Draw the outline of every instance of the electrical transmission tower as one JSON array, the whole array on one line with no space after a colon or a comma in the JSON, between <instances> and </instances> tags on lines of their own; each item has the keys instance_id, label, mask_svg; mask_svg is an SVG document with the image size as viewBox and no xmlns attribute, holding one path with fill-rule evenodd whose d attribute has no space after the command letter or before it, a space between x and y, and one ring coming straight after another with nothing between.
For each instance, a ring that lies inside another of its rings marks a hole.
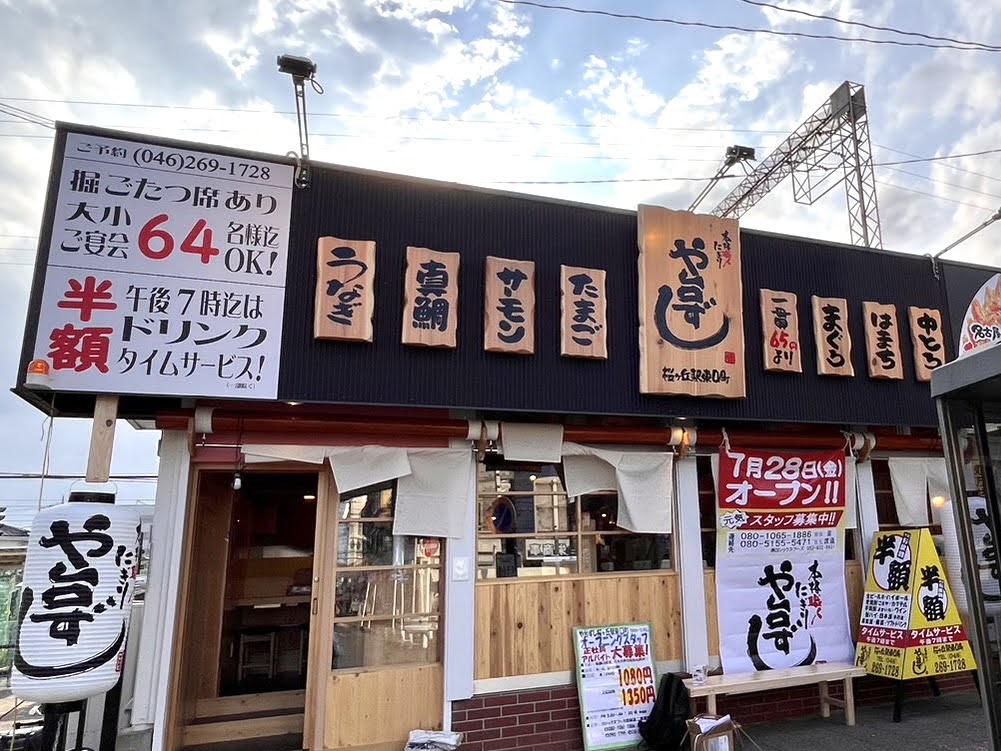
<instances>
[{"instance_id":1,"label":"electrical transmission tower","mask_svg":"<svg viewBox=\"0 0 1001 751\"><path fill-rule=\"evenodd\" d=\"M789 136L744 179L711 213L719 217L739 218L788 176L792 175L794 199L798 203L811 205L843 181L846 189L851 239L852 244L864 247L881 248L882 244L864 90L864 86L846 81L834 91L827 101Z\"/></svg>"}]
</instances>

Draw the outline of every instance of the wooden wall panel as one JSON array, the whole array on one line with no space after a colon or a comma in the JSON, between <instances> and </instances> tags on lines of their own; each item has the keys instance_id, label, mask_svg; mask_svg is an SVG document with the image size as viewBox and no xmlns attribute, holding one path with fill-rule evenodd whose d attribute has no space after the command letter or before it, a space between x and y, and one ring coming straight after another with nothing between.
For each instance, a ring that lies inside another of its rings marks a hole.
<instances>
[{"instance_id":1,"label":"wooden wall panel","mask_svg":"<svg viewBox=\"0 0 1001 751\"><path fill-rule=\"evenodd\" d=\"M705 569L704 574L704 585L706 598L708 649L710 655L719 655L719 638L715 569Z\"/></svg>"},{"instance_id":2,"label":"wooden wall panel","mask_svg":"<svg viewBox=\"0 0 1001 751\"><path fill-rule=\"evenodd\" d=\"M344 673L331 673L326 692L326 713L324 747L328 749L356 748L380 744L396 744L396 748L402 749L412 729L436 730L441 728L443 713L443 670L440 664L415 667L406 667Z\"/></svg>"},{"instance_id":3,"label":"wooden wall panel","mask_svg":"<svg viewBox=\"0 0 1001 751\"><path fill-rule=\"evenodd\" d=\"M681 605L678 574L671 572L660 575L640 576L572 578L480 584L476 590L475 649L476 655L475 678L482 679L573 670L572 627L593 626L637 622L651 622L654 641L655 658L660 661L681 659Z\"/></svg>"},{"instance_id":4,"label":"wooden wall panel","mask_svg":"<svg viewBox=\"0 0 1001 751\"><path fill-rule=\"evenodd\" d=\"M848 561L846 565L846 584L851 631L853 640L857 639L857 634L864 592L864 579L861 562L857 561Z\"/></svg>"}]
</instances>

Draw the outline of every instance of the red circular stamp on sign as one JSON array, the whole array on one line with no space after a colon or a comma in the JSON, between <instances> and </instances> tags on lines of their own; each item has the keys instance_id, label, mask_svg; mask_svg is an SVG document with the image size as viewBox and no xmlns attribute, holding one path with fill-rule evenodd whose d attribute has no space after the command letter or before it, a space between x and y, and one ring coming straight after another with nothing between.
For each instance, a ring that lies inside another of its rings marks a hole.
<instances>
[{"instance_id":1,"label":"red circular stamp on sign","mask_svg":"<svg viewBox=\"0 0 1001 751\"><path fill-rule=\"evenodd\" d=\"M425 539L421 541L421 552L424 557L429 558L433 558L438 556L440 549L440 542L435 539Z\"/></svg>"}]
</instances>

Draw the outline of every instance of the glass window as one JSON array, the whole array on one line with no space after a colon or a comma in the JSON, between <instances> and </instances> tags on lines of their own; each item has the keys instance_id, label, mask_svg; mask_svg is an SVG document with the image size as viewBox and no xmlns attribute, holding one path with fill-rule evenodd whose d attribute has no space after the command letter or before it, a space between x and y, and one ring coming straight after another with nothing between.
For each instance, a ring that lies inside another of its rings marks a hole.
<instances>
[{"instance_id":1,"label":"glass window","mask_svg":"<svg viewBox=\"0 0 1001 751\"><path fill-rule=\"evenodd\" d=\"M614 492L592 494L578 498L570 497L565 492L560 465L529 466L505 464L488 467L481 463L478 472L478 580L512 577L547 577L563 575L670 569L673 563L670 535L640 535L618 527L618 499Z\"/></svg>"},{"instance_id":2,"label":"glass window","mask_svg":"<svg viewBox=\"0 0 1001 751\"><path fill-rule=\"evenodd\" d=\"M445 556L442 541L437 539L394 536L392 525L396 495L394 482L357 490L344 495L339 501L336 540L337 552L335 582L333 669L378 668L392 665L434 663L440 660L438 630L441 589L441 566Z\"/></svg>"}]
</instances>

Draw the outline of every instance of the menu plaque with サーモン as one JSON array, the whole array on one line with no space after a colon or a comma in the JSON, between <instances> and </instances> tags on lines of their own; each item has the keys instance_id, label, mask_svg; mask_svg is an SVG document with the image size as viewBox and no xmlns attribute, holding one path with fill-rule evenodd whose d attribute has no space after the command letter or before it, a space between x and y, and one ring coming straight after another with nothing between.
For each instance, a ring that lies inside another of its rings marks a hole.
<instances>
[{"instance_id":1,"label":"menu plaque with \u30b5\u30fc\u30e2\u30f3","mask_svg":"<svg viewBox=\"0 0 1001 751\"><path fill-rule=\"evenodd\" d=\"M574 629L575 661L585 747L586 751L607 751L612 749L635 748L641 739L637 724L649 716L655 700L656 673L652 651L650 624L629 624Z\"/></svg>"}]
</instances>

